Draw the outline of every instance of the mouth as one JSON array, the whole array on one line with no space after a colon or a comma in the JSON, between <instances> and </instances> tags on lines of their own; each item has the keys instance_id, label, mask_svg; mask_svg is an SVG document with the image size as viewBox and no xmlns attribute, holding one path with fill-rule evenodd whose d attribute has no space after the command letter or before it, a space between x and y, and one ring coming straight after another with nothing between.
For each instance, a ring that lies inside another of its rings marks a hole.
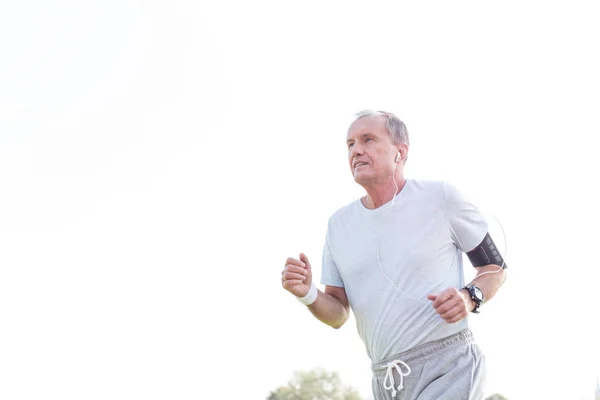
<instances>
[{"instance_id":1,"label":"mouth","mask_svg":"<svg viewBox=\"0 0 600 400\"><path fill-rule=\"evenodd\" d=\"M368 164L364 162L359 162L355 164L354 167L355 170L362 166L364 166Z\"/></svg>"}]
</instances>

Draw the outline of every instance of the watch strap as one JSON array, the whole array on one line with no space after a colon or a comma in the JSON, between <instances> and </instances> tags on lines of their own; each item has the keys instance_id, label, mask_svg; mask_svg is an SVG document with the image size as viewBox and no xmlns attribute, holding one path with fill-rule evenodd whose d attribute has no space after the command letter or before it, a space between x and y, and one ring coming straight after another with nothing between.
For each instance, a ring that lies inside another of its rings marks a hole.
<instances>
[{"instance_id":1,"label":"watch strap","mask_svg":"<svg viewBox=\"0 0 600 400\"><path fill-rule=\"evenodd\" d=\"M481 289L477 288L474 284L469 284L462 288L468 291L470 299L474 302L475 306L471 312L477 314L480 312L479 309L483 301L483 298L479 298L476 294L475 292L476 288L482 293Z\"/></svg>"}]
</instances>

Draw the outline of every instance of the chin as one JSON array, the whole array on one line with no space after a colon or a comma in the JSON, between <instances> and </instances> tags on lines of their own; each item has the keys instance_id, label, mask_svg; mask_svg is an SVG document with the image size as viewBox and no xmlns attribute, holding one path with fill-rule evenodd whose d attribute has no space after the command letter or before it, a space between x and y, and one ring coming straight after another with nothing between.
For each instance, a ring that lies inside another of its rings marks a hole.
<instances>
[{"instance_id":1,"label":"chin","mask_svg":"<svg viewBox=\"0 0 600 400\"><path fill-rule=\"evenodd\" d=\"M364 174L359 174L361 173L353 175L354 181L362 186L365 183L369 180L368 177L364 176Z\"/></svg>"}]
</instances>

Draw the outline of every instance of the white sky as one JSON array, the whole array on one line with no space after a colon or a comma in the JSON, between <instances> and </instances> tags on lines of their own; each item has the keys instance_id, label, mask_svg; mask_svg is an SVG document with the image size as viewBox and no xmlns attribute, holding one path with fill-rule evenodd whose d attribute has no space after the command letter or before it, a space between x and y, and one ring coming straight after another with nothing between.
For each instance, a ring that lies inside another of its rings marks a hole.
<instances>
[{"instance_id":1,"label":"white sky","mask_svg":"<svg viewBox=\"0 0 600 400\"><path fill-rule=\"evenodd\" d=\"M407 177L451 180L471 196L482 210L494 214L506 229L510 274L506 285L470 324L487 356L491 393L500 392L512 399L591 399L600 367L597 232L599 217L597 145L600 103L599 13L592 2L374 2L309 2L79 1L0 2L0 399L188 399L265 398L271 389L287 382L294 370L320 366L337 372L366 396L370 391L370 366L352 319L338 332L321 324L280 287L280 272L286 257L306 252L319 280L321 250L329 214L363 194L348 172L344 141L351 114L367 107L396 112L406 123L412 138ZM491 218L492 233L502 247L500 228Z\"/></svg>"}]
</instances>

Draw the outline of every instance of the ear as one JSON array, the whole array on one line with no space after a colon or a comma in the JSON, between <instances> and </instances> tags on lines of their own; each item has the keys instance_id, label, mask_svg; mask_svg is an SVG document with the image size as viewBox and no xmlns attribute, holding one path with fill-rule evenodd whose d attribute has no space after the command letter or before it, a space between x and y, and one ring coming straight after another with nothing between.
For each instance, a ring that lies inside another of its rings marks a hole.
<instances>
[{"instance_id":1,"label":"ear","mask_svg":"<svg viewBox=\"0 0 600 400\"><path fill-rule=\"evenodd\" d=\"M397 162L406 160L407 155L408 151L408 145L406 144L402 144L396 149L398 149L399 159L397 156Z\"/></svg>"}]
</instances>

